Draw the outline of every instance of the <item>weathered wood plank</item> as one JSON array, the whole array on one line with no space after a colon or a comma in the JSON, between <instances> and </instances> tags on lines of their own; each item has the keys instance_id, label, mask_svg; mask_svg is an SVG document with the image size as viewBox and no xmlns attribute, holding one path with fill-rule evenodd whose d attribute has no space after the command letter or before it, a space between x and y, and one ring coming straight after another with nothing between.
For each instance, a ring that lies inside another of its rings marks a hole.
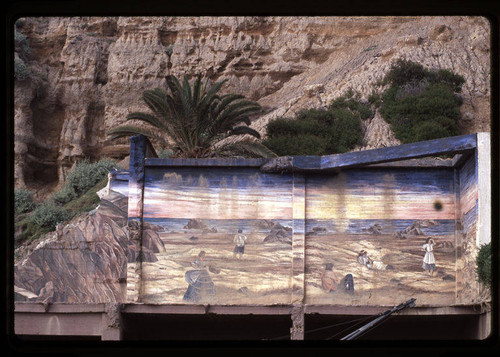
<instances>
[{"instance_id":1,"label":"weathered wood plank","mask_svg":"<svg viewBox=\"0 0 500 357\"><path fill-rule=\"evenodd\" d=\"M294 156L292 161L293 167L294 169L305 170L314 170L321 169L321 163L324 156Z\"/></svg>"},{"instance_id":2,"label":"weathered wood plank","mask_svg":"<svg viewBox=\"0 0 500 357\"><path fill-rule=\"evenodd\" d=\"M47 313L45 312L53 313L101 313L105 311L105 303L97 304L83 304L61 303L54 303L50 304L47 311L43 303L23 302L15 302L14 307L14 313Z\"/></svg>"},{"instance_id":3,"label":"weathered wood plank","mask_svg":"<svg viewBox=\"0 0 500 357\"><path fill-rule=\"evenodd\" d=\"M167 166L171 167L190 166L213 167L225 167L229 166L234 167L259 167L268 161L268 159L254 159L232 158L203 158L197 159L193 158L179 159L171 159L149 158L145 158L145 165L149 167L156 166Z\"/></svg>"},{"instance_id":4,"label":"weathered wood plank","mask_svg":"<svg viewBox=\"0 0 500 357\"><path fill-rule=\"evenodd\" d=\"M16 335L44 335L67 336L101 336L102 328L102 313L68 313L60 314L48 313L44 314L38 313L16 313L14 317L14 330Z\"/></svg>"},{"instance_id":5,"label":"weathered wood plank","mask_svg":"<svg viewBox=\"0 0 500 357\"><path fill-rule=\"evenodd\" d=\"M491 148L490 143L490 133L478 133L477 162L478 200L477 229L477 234L476 243L478 247L484 244L491 242L491 161L490 152Z\"/></svg>"},{"instance_id":6,"label":"weathered wood plank","mask_svg":"<svg viewBox=\"0 0 500 357\"><path fill-rule=\"evenodd\" d=\"M291 305L208 305L186 304L164 304L160 305L138 304L125 304L121 313L148 314L203 314L210 313L214 314L241 315L251 314L260 315L289 315L291 310Z\"/></svg>"},{"instance_id":7,"label":"weathered wood plank","mask_svg":"<svg viewBox=\"0 0 500 357\"><path fill-rule=\"evenodd\" d=\"M336 169L352 167L370 164L381 163L423 157L454 153L454 154L461 153L475 149L477 144L476 134L458 136L407 144L392 147L340 154L324 156L321 159L320 169Z\"/></svg>"},{"instance_id":8,"label":"weathered wood plank","mask_svg":"<svg viewBox=\"0 0 500 357\"><path fill-rule=\"evenodd\" d=\"M304 175L296 173L293 176L293 228L292 251L292 304L299 304L303 303L305 296L304 284L305 262L305 179Z\"/></svg>"},{"instance_id":9,"label":"weathered wood plank","mask_svg":"<svg viewBox=\"0 0 500 357\"><path fill-rule=\"evenodd\" d=\"M127 281L138 281L134 289L128 293L127 301L134 302L141 302L142 278L142 241L143 219L144 190L145 174L144 158L145 159L147 148L147 139L142 135L138 135L130 138L129 182L128 219L128 223L130 235L130 241L135 247L134 249L138 252L137 257L137 261L133 270L128 269L127 275Z\"/></svg>"}]
</instances>

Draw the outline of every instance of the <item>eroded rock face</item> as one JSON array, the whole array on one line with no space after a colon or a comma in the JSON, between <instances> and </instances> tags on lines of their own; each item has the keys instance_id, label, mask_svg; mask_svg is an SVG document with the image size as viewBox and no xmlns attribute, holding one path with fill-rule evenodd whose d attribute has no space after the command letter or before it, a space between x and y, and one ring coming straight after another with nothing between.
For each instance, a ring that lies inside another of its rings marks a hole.
<instances>
[{"instance_id":1,"label":"eroded rock face","mask_svg":"<svg viewBox=\"0 0 500 357\"><path fill-rule=\"evenodd\" d=\"M29 78L15 83L15 178L17 186L32 186L36 183L55 184L63 181L67 172L77 160L86 157L97 159L103 156L122 158L129 152L127 140L108 142L105 132L124 122L128 112L146 109L139 99L143 90L165 85L166 74L185 75L206 74L215 80L228 79L223 91L237 92L260 102L267 112L252 126L264 133L268 121L279 116L291 116L302 108L326 106L334 98L351 88L368 97L379 79L383 77L394 59L404 58L419 62L428 67L451 69L465 77L462 133L489 131L490 28L487 19L476 17L84 17L61 18L38 17L21 19L16 26L17 31L25 35L31 51L27 62L33 73ZM379 116L375 116L366 126L363 149L397 144ZM170 59L164 50L173 44L173 51Z\"/></svg>"},{"instance_id":2,"label":"eroded rock face","mask_svg":"<svg viewBox=\"0 0 500 357\"><path fill-rule=\"evenodd\" d=\"M127 225L127 197L112 191L110 195L103 198L95 214L79 216L63 227L59 225L55 232L49 234L42 240L15 265L14 280L16 300L27 300L41 302L97 303L102 302L122 302L125 298L128 262L136 262L139 250L131 242ZM154 253L162 252L166 249L154 228L147 226L143 231L143 261L149 262L158 260Z\"/></svg>"}]
</instances>

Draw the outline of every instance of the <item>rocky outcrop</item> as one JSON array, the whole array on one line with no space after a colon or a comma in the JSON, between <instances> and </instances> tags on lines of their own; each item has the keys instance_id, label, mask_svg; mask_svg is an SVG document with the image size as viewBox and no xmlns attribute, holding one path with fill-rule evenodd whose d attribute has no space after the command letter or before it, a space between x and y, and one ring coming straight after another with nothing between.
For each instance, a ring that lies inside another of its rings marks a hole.
<instances>
[{"instance_id":1,"label":"rocky outcrop","mask_svg":"<svg viewBox=\"0 0 500 357\"><path fill-rule=\"evenodd\" d=\"M380 224L376 223L367 228L363 228L362 231L367 233L375 235L379 235L382 234L382 227Z\"/></svg>"},{"instance_id":2,"label":"rocky outcrop","mask_svg":"<svg viewBox=\"0 0 500 357\"><path fill-rule=\"evenodd\" d=\"M277 222L267 221L271 223L268 228L270 229L270 233L264 238L263 243L275 243L277 242L292 245L292 228L284 226Z\"/></svg>"},{"instance_id":3,"label":"rocky outcrop","mask_svg":"<svg viewBox=\"0 0 500 357\"><path fill-rule=\"evenodd\" d=\"M182 228L187 229L206 229L208 228L206 224L202 221L198 219L189 219L188 223Z\"/></svg>"},{"instance_id":4,"label":"rocky outcrop","mask_svg":"<svg viewBox=\"0 0 500 357\"><path fill-rule=\"evenodd\" d=\"M400 238L405 239L412 236L419 236L424 235L422 228L426 228L430 226L440 225L439 224L439 222L432 220L418 220L420 221L416 221L404 229L395 233L396 237Z\"/></svg>"},{"instance_id":5,"label":"rocky outcrop","mask_svg":"<svg viewBox=\"0 0 500 357\"><path fill-rule=\"evenodd\" d=\"M123 221L123 214L116 201L121 198L115 196L108 199L108 203L104 201L97 213L91 216L85 215L74 219L64 227L58 226L57 230L49 235L34 248L22 261L15 265L14 276L14 285L38 296L32 300L38 301L61 302L85 302L89 303L122 301L124 297L121 285L126 282L127 246L127 233L122 227Z\"/></svg>"},{"instance_id":6,"label":"rocky outcrop","mask_svg":"<svg viewBox=\"0 0 500 357\"><path fill-rule=\"evenodd\" d=\"M112 191L110 195L103 198L99 207L93 215L85 214L74 219L64 226L59 225L55 232L50 233L38 242L36 246L23 252L16 252L23 256L16 262L14 272L15 300L27 300L47 303L54 302L80 302L91 303L124 301L126 288L127 262L135 262L139 250L130 242L127 221L127 197ZM158 261L154 253L164 252L165 248L153 226L145 226L143 230L143 262Z\"/></svg>"},{"instance_id":7,"label":"rocky outcrop","mask_svg":"<svg viewBox=\"0 0 500 357\"><path fill-rule=\"evenodd\" d=\"M280 116L290 116L303 108L327 106L332 99L350 89L356 90L366 99L389 68L392 61L401 58L411 59L431 68L449 68L465 77L461 127L462 134L489 130L490 116L490 73L489 22L484 18L474 17L386 17L38 17L18 19L15 30L26 36L29 54L16 53L32 71L26 79L15 81L15 185L43 190L62 182L74 162L84 157L95 159L105 156L122 158L129 152L127 139L110 143L105 136L106 131L124 122L128 112L146 109L139 99L143 90L164 85L167 73L192 76L201 72L216 80L227 80L223 90L241 93L260 102L266 113L251 125L263 134L268 121ZM367 122L362 148L372 148L397 144L384 120L378 114ZM165 51L171 44L173 50L170 59Z\"/></svg>"}]
</instances>

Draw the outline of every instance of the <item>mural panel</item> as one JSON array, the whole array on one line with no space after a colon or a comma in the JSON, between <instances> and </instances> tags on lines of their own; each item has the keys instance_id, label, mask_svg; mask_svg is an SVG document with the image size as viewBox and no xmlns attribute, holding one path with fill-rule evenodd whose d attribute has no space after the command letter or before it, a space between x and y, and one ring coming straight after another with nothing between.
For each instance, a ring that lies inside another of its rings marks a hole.
<instances>
[{"instance_id":1,"label":"mural panel","mask_svg":"<svg viewBox=\"0 0 500 357\"><path fill-rule=\"evenodd\" d=\"M312 175L306 177L306 303L326 304L371 305L390 305L408 298L417 298L420 305L432 304L447 305L455 303L456 276L455 239L455 194L454 171L445 169L379 169L346 170L336 175Z\"/></svg>"},{"instance_id":2,"label":"mural panel","mask_svg":"<svg viewBox=\"0 0 500 357\"><path fill-rule=\"evenodd\" d=\"M269 304L290 303L292 262L292 192L293 176L264 174L256 168L212 168L208 169L190 168L147 168L144 195L144 222L158 227L157 231L165 246L165 252L156 254L157 262L143 263L142 302L180 303Z\"/></svg>"},{"instance_id":3,"label":"mural panel","mask_svg":"<svg viewBox=\"0 0 500 357\"><path fill-rule=\"evenodd\" d=\"M473 301L477 298L477 292L478 288L477 277L475 270L475 261L478 250L476 240L477 204L478 199L477 176L477 170L475 158L472 155L457 172L457 177L459 185L457 192L457 200L459 203L459 208L457 211L457 223L460 228L457 232L457 269L458 273L457 296L457 302L461 303Z\"/></svg>"}]
</instances>

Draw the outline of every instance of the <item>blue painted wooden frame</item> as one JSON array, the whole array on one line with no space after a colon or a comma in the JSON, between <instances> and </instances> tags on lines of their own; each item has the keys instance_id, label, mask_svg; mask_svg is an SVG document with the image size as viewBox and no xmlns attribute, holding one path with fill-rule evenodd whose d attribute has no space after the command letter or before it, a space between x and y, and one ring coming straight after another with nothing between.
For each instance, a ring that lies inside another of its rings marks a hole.
<instances>
[{"instance_id":1,"label":"blue painted wooden frame","mask_svg":"<svg viewBox=\"0 0 500 357\"><path fill-rule=\"evenodd\" d=\"M321 156L290 156L286 171L302 172L313 171L327 171L385 163L408 160L432 156L437 156L445 154L461 154L472 153L477 146L477 134L465 135L419 142L384 148ZM144 166L171 166L232 167L270 167L284 157L269 159L220 158L184 159L161 159L144 154ZM131 145L131 157L135 157L133 151L135 146ZM449 162L443 165L450 167ZM282 168L276 171L283 172ZM458 160L453 163L454 167Z\"/></svg>"}]
</instances>

